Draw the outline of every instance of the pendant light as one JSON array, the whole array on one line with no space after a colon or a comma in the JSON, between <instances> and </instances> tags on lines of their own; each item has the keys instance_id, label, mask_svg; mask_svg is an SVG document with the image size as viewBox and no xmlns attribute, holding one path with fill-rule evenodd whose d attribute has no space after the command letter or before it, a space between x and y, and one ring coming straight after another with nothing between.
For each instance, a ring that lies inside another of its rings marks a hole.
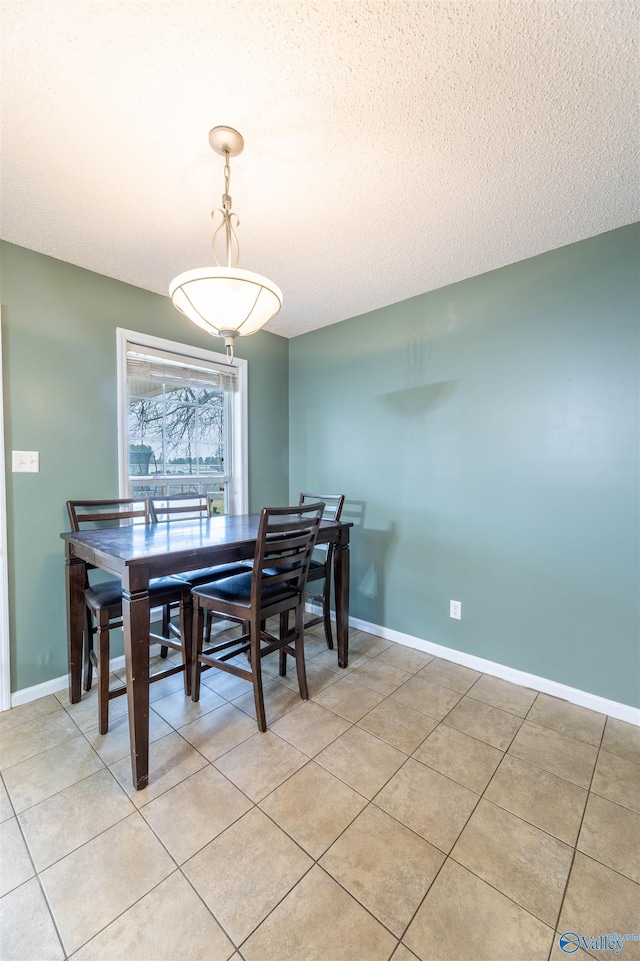
<instances>
[{"instance_id":1,"label":"pendant light","mask_svg":"<svg viewBox=\"0 0 640 961\"><path fill-rule=\"evenodd\" d=\"M170 283L169 294L175 307L197 325L211 335L224 337L229 364L233 361L235 337L254 334L279 312L282 304L282 293L276 285L261 275L238 268L239 244L235 230L239 223L238 217L232 210L232 200L229 194L230 176L230 158L239 155L244 147L244 139L235 129L218 125L209 132L209 144L214 151L224 157L224 190L221 207L212 212L212 219L219 213L222 218L212 237L213 255L217 266L197 268L181 273ZM217 248L222 235L224 239L224 263L218 256Z\"/></svg>"}]
</instances>

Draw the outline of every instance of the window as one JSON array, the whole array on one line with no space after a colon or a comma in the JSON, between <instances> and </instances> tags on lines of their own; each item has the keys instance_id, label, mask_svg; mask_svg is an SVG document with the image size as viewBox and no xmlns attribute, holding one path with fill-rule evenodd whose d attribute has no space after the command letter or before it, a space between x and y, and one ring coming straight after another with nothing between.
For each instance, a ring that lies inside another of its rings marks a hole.
<instances>
[{"instance_id":1,"label":"window","mask_svg":"<svg viewBox=\"0 0 640 961\"><path fill-rule=\"evenodd\" d=\"M211 493L215 508L219 513L242 513L248 511L247 486L246 361L235 359L231 366L223 355L141 334L118 329L119 436L120 496L160 496L182 493Z\"/></svg>"}]
</instances>

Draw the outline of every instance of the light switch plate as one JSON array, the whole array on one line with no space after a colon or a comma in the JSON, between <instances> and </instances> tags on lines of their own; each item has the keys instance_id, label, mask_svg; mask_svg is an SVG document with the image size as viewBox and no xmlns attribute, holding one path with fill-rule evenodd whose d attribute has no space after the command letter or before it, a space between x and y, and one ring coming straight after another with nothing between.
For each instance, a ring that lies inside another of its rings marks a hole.
<instances>
[{"instance_id":1,"label":"light switch plate","mask_svg":"<svg viewBox=\"0 0 640 961\"><path fill-rule=\"evenodd\" d=\"M12 472L39 472L39 451L14 451L12 453Z\"/></svg>"}]
</instances>

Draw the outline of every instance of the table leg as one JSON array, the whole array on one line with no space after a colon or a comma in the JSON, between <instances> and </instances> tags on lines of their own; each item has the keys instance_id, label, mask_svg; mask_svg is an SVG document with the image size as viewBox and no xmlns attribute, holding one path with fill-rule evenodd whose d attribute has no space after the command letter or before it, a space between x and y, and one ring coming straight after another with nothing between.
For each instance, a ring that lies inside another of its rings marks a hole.
<instances>
[{"instance_id":1,"label":"table leg","mask_svg":"<svg viewBox=\"0 0 640 961\"><path fill-rule=\"evenodd\" d=\"M70 703L78 703L81 699L84 623L85 625L84 611L85 605L84 598L86 579L86 566L85 562L75 557L67 555L65 563L68 657L69 669L69 697Z\"/></svg>"},{"instance_id":2,"label":"table leg","mask_svg":"<svg viewBox=\"0 0 640 961\"><path fill-rule=\"evenodd\" d=\"M338 665L345 669L348 665L349 598L350 556L349 543L338 542L335 546L333 555L335 600L336 608L336 629L338 656Z\"/></svg>"},{"instance_id":3,"label":"table leg","mask_svg":"<svg viewBox=\"0 0 640 961\"><path fill-rule=\"evenodd\" d=\"M133 593L123 590L122 602L126 677L133 785L136 790L140 790L148 786L149 730L149 649L150 607L148 590Z\"/></svg>"}]
</instances>

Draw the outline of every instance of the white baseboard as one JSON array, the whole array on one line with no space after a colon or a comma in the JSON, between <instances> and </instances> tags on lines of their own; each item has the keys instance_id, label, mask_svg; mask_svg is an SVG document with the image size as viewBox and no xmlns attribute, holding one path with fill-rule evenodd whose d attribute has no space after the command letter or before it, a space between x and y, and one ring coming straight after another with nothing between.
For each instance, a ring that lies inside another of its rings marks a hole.
<instances>
[{"instance_id":1,"label":"white baseboard","mask_svg":"<svg viewBox=\"0 0 640 961\"><path fill-rule=\"evenodd\" d=\"M349 618L351 627L424 652L508 681L517 685L527 687L559 698L589 709L635 725L640 727L640 709L604 698L600 696L571 687L562 683L535 675L495 662L387 628L354 618Z\"/></svg>"},{"instance_id":2,"label":"white baseboard","mask_svg":"<svg viewBox=\"0 0 640 961\"><path fill-rule=\"evenodd\" d=\"M69 675L67 674L33 686L17 691L11 695L11 707L15 707L49 695L58 693L66 689L69 684ZM110 671L116 671L125 668L125 661L124 654L110 660ZM153 653L153 646L150 651ZM158 652L160 648L158 644Z\"/></svg>"},{"instance_id":3,"label":"white baseboard","mask_svg":"<svg viewBox=\"0 0 640 961\"><path fill-rule=\"evenodd\" d=\"M604 698L555 681L525 672L470 654L355 618L349 618L350 627L453 662L473 669L562 699L594 711L640 726L640 709ZM14 707L63 690L68 686L68 674L14 693L11 697L11 706ZM110 661L110 670L118 670L124 667L124 655Z\"/></svg>"},{"instance_id":4,"label":"white baseboard","mask_svg":"<svg viewBox=\"0 0 640 961\"><path fill-rule=\"evenodd\" d=\"M11 694L11 708L16 707L49 695L58 693L68 687L69 679L67 674L43 683L19 690Z\"/></svg>"}]
</instances>

